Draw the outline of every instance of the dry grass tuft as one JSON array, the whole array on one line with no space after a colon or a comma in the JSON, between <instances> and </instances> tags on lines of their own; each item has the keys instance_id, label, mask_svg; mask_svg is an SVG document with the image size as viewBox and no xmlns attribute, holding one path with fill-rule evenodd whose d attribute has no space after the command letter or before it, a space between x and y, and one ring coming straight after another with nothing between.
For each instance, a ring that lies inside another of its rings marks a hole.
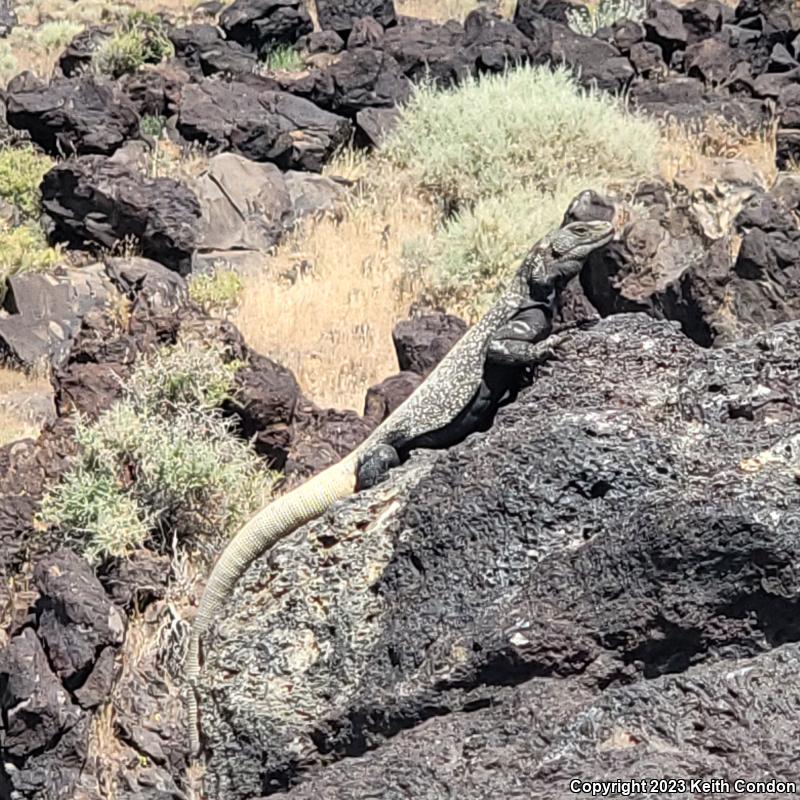
<instances>
[{"instance_id":1,"label":"dry grass tuft","mask_svg":"<svg viewBox=\"0 0 800 800\"><path fill-rule=\"evenodd\" d=\"M737 159L756 167L770 186L777 177L776 156L776 124L758 134L743 133L730 123L722 119L712 118L701 127L688 128L673 124L666 124L663 129L663 143L660 173L665 180L671 181L680 175L702 172L708 159L719 158Z\"/></svg>"},{"instance_id":2,"label":"dry grass tuft","mask_svg":"<svg viewBox=\"0 0 800 800\"><path fill-rule=\"evenodd\" d=\"M362 410L365 388L398 370L390 336L393 324L407 313L408 306L417 294L415 286L406 284L401 262L403 242L432 230L435 212L409 189L403 187L400 174L386 174L381 181L354 198L339 220L329 216L305 225L294 232L265 263L264 274L243 277L243 301L232 318L252 347L292 369L306 392L318 403ZM334 174L358 174L360 160L347 156L328 170Z\"/></svg>"},{"instance_id":3,"label":"dry grass tuft","mask_svg":"<svg viewBox=\"0 0 800 800\"><path fill-rule=\"evenodd\" d=\"M517 0L395 0L395 6L398 13L407 16L437 21L462 20L473 10L482 6L497 10L504 16L508 18L512 17L517 4Z\"/></svg>"}]
</instances>

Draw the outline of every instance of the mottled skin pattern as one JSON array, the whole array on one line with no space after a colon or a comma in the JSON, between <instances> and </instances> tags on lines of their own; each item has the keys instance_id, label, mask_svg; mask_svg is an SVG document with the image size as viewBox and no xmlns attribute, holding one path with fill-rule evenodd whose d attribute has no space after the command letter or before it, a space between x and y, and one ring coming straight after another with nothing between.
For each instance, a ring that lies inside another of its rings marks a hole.
<instances>
[{"instance_id":1,"label":"mottled skin pattern","mask_svg":"<svg viewBox=\"0 0 800 800\"><path fill-rule=\"evenodd\" d=\"M521 373L538 355L537 343L549 335L559 295L568 282L578 274L587 256L611 240L614 231L608 222L570 223L549 234L532 248L517 271L508 288L480 320L457 343L413 394L351 454L288 494L276 499L252 518L229 543L217 561L206 586L192 628L185 665L188 688L188 718L190 745L193 755L200 751L196 686L199 674L200 640L227 601L239 578L253 561L283 537L327 510L334 502L380 481L391 467L405 460L413 449L448 447L476 431L487 430L498 407L515 397Z\"/></svg>"}]
</instances>

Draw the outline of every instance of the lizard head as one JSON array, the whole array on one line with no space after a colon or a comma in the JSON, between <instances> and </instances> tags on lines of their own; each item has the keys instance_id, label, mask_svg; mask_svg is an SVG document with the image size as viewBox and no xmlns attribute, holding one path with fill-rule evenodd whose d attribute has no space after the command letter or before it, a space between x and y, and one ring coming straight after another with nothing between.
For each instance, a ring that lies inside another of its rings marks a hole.
<instances>
[{"instance_id":1,"label":"lizard head","mask_svg":"<svg viewBox=\"0 0 800 800\"><path fill-rule=\"evenodd\" d=\"M555 288L558 292L573 278L578 275L586 259L591 253L607 244L615 236L612 224L605 221L589 221L568 223L553 231L540 241L526 260L529 270L527 278L531 293L535 295L539 289L548 292Z\"/></svg>"}]
</instances>

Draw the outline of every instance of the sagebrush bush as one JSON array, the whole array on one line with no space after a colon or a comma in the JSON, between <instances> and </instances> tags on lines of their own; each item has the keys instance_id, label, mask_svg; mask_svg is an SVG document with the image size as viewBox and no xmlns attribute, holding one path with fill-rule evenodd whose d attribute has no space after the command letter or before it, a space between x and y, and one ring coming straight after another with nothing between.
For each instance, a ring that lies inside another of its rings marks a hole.
<instances>
[{"instance_id":1,"label":"sagebrush bush","mask_svg":"<svg viewBox=\"0 0 800 800\"><path fill-rule=\"evenodd\" d=\"M48 50L52 50L66 46L84 27L82 24L68 20L54 20L42 24L35 29L35 39L41 46Z\"/></svg>"},{"instance_id":2,"label":"sagebrush bush","mask_svg":"<svg viewBox=\"0 0 800 800\"><path fill-rule=\"evenodd\" d=\"M627 20L638 22L645 18L647 10L647 0L599 0L599 2L590 3L567 12L568 25L574 31L585 36L591 36L603 27L610 27L619 22Z\"/></svg>"},{"instance_id":3,"label":"sagebrush bush","mask_svg":"<svg viewBox=\"0 0 800 800\"><path fill-rule=\"evenodd\" d=\"M40 215L40 186L43 176L53 167L53 162L48 156L38 153L30 146L15 148L0 148L0 197L15 206L26 219L34 219Z\"/></svg>"},{"instance_id":4,"label":"sagebrush bush","mask_svg":"<svg viewBox=\"0 0 800 800\"><path fill-rule=\"evenodd\" d=\"M180 345L164 349L142 363L124 388L123 397L94 422L78 421L75 434L81 453L63 481L48 491L42 503L41 518L47 524L54 524L94 562L108 556L120 556L143 544L167 551L173 539L202 546L204 539L223 536L266 499L272 480L252 449L233 435L230 425L215 408L230 392L236 363L226 363L219 349L202 350L196 346Z\"/></svg>"},{"instance_id":5,"label":"sagebrush bush","mask_svg":"<svg viewBox=\"0 0 800 800\"><path fill-rule=\"evenodd\" d=\"M207 312L218 311L230 311L238 304L243 286L241 279L237 273L231 270L219 269L214 269L204 273L198 273L190 277L188 284L190 297Z\"/></svg>"},{"instance_id":6,"label":"sagebrush bush","mask_svg":"<svg viewBox=\"0 0 800 800\"><path fill-rule=\"evenodd\" d=\"M486 289L485 278L494 278L496 283L539 236L562 219L570 194L587 188L602 189L612 183L648 173L656 167L660 144L657 124L626 112L616 98L579 88L566 70L525 67L504 74L469 80L457 88L439 92L429 86L419 87L402 113L401 121L381 149L383 158L409 176L417 187L456 212L444 221L433 241L425 245L430 272L442 292L474 296ZM418 266L423 247L411 245Z\"/></svg>"},{"instance_id":7,"label":"sagebrush bush","mask_svg":"<svg viewBox=\"0 0 800 800\"><path fill-rule=\"evenodd\" d=\"M113 35L101 44L95 52L92 61L95 71L113 78L118 78L125 74L134 72L147 63L158 63L174 54L174 48L168 37L165 23L156 15L138 11L134 11L127 15Z\"/></svg>"}]
</instances>

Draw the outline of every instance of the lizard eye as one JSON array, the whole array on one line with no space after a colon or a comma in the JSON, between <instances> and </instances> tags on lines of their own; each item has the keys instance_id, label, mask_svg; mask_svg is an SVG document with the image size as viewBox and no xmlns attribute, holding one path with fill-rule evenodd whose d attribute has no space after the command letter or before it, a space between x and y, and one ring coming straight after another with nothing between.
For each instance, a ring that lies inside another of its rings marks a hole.
<instances>
[{"instance_id":1,"label":"lizard eye","mask_svg":"<svg viewBox=\"0 0 800 800\"><path fill-rule=\"evenodd\" d=\"M581 224L573 226L573 230L577 235L582 235L586 234L588 230L586 226Z\"/></svg>"}]
</instances>

